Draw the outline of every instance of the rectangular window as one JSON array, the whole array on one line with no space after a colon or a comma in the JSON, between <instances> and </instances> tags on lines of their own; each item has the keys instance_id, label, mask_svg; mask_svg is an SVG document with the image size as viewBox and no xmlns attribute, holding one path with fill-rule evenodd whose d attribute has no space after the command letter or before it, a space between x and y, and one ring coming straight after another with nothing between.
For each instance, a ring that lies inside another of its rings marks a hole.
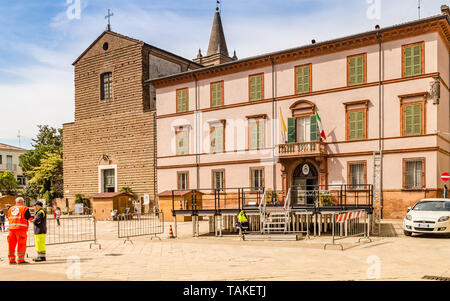
<instances>
[{"instance_id":1,"label":"rectangular window","mask_svg":"<svg viewBox=\"0 0 450 301\"><path fill-rule=\"evenodd\" d=\"M348 120L347 119L348 125L348 135L347 139L350 140L361 140L365 139L365 111L363 110L359 110L357 111L349 111L347 116Z\"/></svg>"},{"instance_id":2,"label":"rectangular window","mask_svg":"<svg viewBox=\"0 0 450 301\"><path fill-rule=\"evenodd\" d=\"M295 142L306 142L317 141L318 139L317 120L315 115L309 115L311 116L301 117L295 118L296 122L296 126L295 130L296 136L296 141L292 141Z\"/></svg>"},{"instance_id":3,"label":"rectangular window","mask_svg":"<svg viewBox=\"0 0 450 301\"><path fill-rule=\"evenodd\" d=\"M0 155L0 165L3 164L2 159L2 155Z\"/></svg>"},{"instance_id":4,"label":"rectangular window","mask_svg":"<svg viewBox=\"0 0 450 301\"><path fill-rule=\"evenodd\" d=\"M180 127L178 131L176 131L176 144L177 142L176 149L177 155L184 155L188 154L188 133L189 135L188 128L186 128Z\"/></svg>"},{"instance_id":5,"label":"rectangular window","mask_svg":"<svg viewBox=\"0 0 450 301\"><path fill-rule=\"evenodd\" d=\"M188 176L188 172L178 172L177 177L177 189L185 190L189 188Z\"/></svg>"},{"instance_id":6,"label":"rectangular window","mask_svg":"<svg viewBox=\"0 0 450 301\"><path fill-rule=\"evenodd\" d=\"M423 62L423 49L424 43L417 43L419 44L409 45L403 46L403 75L405 77L413 76L423 74L424 69Z\"/></svg>"},{"instance_id":7,"label":"rectangular window","mask_svg":"<svg viewBox=\"0 0 450 301\"><path fill-rule=\"evenodd\" d=\"M249 149L262 149L264 146L264 119L249 119Z\"/></svg>"},{"instance_id":8,"label":"rectangular window","mask_svg":"<svg viewBox=\"0 0 450 301\"><path fill-rule=\"evenodd\" d=\"M7 155L6 158L6 170L12 171L13 169L12 157L11 155Z\"/></svg>"},{"instance_id":9,"label":"rectangular window","mask_svg":"<svg viewBox=\"0 0 450 301\"><path fill-rule=\"evenodd\" d=\"M19 185L26 186L26 178L22 176L18 176L17 179L19 183Z\"/></svg>"},{"instance_id":10,"label":"rectangular window","mask_svg":"<svg viewBox=\"0 0 450 301\"><path fill-rule=\"evenodd\" d=\"M404 159L403 165L404 179L404 188L409 189L420 189L424 187L425 163L425 159Z\"/></svg>"},{"instance_id":11,"label":"rectangular window","mask_svg":"<svg viewBox=\"0 0 450 301\"><path fill-rule=\"evenodd\" d=\"M311 91L311 64L307 64L309 65L299 66L295 68L295 78L296 90L296 94L300 94L307 93Z\"/></svg>"},{"instance_id":12,"label":"rectangular window","mask_svg":"<svg viewBox=\"0 0 450 301\"><path fill-rule=\"evenodd\" d=\"M186 88L182 89L180 89L176 91L176 95L177 113L183 112L187 112L188 110L188 89Z\"/></svg>"},{"instance_id":13,"label":"rectangular window","mask_svg":"<svg viewBox=\"0 0 450 301\"><path fill-rule=\"evenodd\" d=\"M223 105L224 93L223 92L223 81L221 82L211 83L211 107L218 107Z\"/></svg>"},{"instance_id":14,"label":"rectangular window","mask_svg":"<svg viewBox=\"0 0 450 301\"><path fill-rule=\"evenodd\" d=\"M348 165L348 183L351 185L359 185L366 184L366 161L362 161L358 162L349 162ZM353 189L357 189L362 187L353 187Z\"/></svg>"},{"instance_id":15,"label":"rectangular window","mask_svg":"<svg viewBox=\"0 0 450 301\"><path fill-rule=\"evenodd\" d=\"M115 170L113 169L107 169L103 170L103 178L104 188L103 192L115 192Z\"/></svg>"},{"instance_id":16,"label":"rectangular window","mask_svg":"<svg viewBox=\"0 0 450 301\"><path fill-rule=\"evenodd\" d=\"M348 86L364 84L366 81L366 54L362 54L360 55L352 56L347 58L348 62Z\"/></svg>"},{"instance_id":17,"label":"rectangular window","mask_svg":"<svg viewBox=\"0 0 450 301\"><path fill-rule=\"evenodd\" d=\"M417 104L403 104L403 114L404 134L405 136L420 135L422 134L422 104L421 103Z\"/></svg>"},{"instance_id":18,"label":"rectangular window","mask_svg":"<svg viewBox=\"0 0 450 301\"><path fill-rule=\"evenodd\" d=\"M212 185L213 189L218 189L223 190L223 189L225 186L224 179L224 175L225 171L223 170L213 170L212 173Z\"/></svg>"},{"instance_id":19,"label":"rectangular window","mask_svg":"<svg viewBox=\"0 0 450 301\"><path fill-rule=\"evenodd\" d=\"M250 171L250 187L251 187L255 190L262 190L262 189L264 186L264 169L262 168L251 168Z\"/></svg>"},{"instance_id":20,"label":"rectangular window","mask_svg":"<svg viewBox=\"0 0 450 301\"><path fill-rule=\"evenodd\" d=\"M101 75L101 100L110 99L112 98L112 74L113 73L109 72Z\"/></svg>"},{"instance_id":21,"label":"rectangular window","mask_svg":"<svg viewBox=\"0 0 450 301\"><path fill-rule=\"evenodd\" d=\"M222 125L213 125L212 124L210 133L211 145L211 152L213 153L217 153L224 152L224 126Z\"/></svg>"},{"instance_id":22,"label":"rectangular window","mask_svg":"<svg viewBox=\"0 0 450 301\"><path fill-rule=\"evenodd\" d=\"M263 74L256 74L258 75L253 75L249 76L249 97L250 101L256 101L261 100L264 98L264 94L263 89L264 89L263 78Z\"/></svg>"}]
</instances>

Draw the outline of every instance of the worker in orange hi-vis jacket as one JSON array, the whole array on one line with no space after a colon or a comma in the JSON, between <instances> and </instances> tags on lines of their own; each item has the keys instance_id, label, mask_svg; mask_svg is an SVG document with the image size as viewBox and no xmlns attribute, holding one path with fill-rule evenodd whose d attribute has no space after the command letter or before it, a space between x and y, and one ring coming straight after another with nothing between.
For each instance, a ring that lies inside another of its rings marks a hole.
<instances>
[{"instance_id":1,"label":"worker in orange hi-vis jacket","mask_svg":"<svg viewBox=\"0 0 450 301\"><path fill-rule=\"evenodd\" d=\"M16 264L16 255L15 257L16 248L17 246L18 259L17 264L26 264L25 257L27 238L28 222L33 220L33 219L29 211L28 207L24 205L24 199L20 197L16 198L16 205L12 207L8 210L9 230L9 234L7 238L9 248L8 252L9 264Z\"/></svg>"}]
</instances>

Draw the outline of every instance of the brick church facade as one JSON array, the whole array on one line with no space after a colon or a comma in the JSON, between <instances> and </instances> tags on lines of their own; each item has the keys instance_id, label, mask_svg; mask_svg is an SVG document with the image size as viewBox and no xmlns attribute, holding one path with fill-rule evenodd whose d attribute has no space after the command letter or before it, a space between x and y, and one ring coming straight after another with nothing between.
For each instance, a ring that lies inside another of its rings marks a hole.
<instances>
[{"instance_id":1,"label":"brick church facade","mask_svg":"<svg viewBox=\"0 0 450 301\"><path fill-rule=\"evenodd\" d=\"M146 195L150 197L150 208L154 203L156 191L155 156L156 149L155 140L155 93L154 88L142 85L144 81L150 79L199 68L201 65L145 43L111 31L109 26L86 50L74 63L75 103L75 117L74 122L63 125L64 157L64 196L72 205L76 194L83 194L89 198L98 193L118 192L124 187L131 187L140 200Z\"/></svg>"}]
</instances>

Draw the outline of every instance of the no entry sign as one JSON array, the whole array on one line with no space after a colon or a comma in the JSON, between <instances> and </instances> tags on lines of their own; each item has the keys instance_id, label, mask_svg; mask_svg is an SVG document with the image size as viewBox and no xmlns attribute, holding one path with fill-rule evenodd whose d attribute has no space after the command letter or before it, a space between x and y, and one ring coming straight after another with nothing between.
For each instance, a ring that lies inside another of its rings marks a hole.
<instances>
[{"instance_id":1,"label":"no entry sign","mask_svg":"<svg viewBox=\"0 0 450 301\"><path fill-rule=\"evenodd\" d=\"M450 179L450 174L445 172L443 173L442 173L441 177L442 181L446 182L447 181Z\"/></svg>"}]
</instances>

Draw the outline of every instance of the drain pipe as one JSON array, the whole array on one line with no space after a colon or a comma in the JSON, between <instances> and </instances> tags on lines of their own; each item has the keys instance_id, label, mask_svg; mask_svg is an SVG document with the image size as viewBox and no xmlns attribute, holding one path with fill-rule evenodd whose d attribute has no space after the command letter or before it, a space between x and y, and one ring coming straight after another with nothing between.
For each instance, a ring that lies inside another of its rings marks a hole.
<instances>
[{"instance_id":1,"label":"drain pipe","mask_svg":"<svg viewBox=\"0 0 450 301\"><path fill-rule=\"evenodd\" d=\"M382 59L382 39L380 31L380 26L376 25L375 27L377 31L376 35L378 40L379 48L379 83L378 100L379 122L379 138L378 149L380 156L380 208L383 208L383 167L383 144L382 137L383 139L384 121L383 123L384 114L381 113L384 112L384 106L382 98L382 68L383 64ZM380 209L380 220L383 216L383 210Z\"/></svg>"},{"instance_id":2,"label":"drain pipe","mask_svg":"<svg viewBox=\"0 0 450 301\"><path fill-rule=\"evenodd\" d=\"M198 90L198 79L195 73L193 73L193 75L195 82L195 135L196 139L195 140L195 150L196 156L195 154L196 162L196 188L200 190L200 185L199 180L200 182L199 160L200 162L199 153L199 141L200 137L199 132L198 108L199 107Z\"/></svg>"},{"instance_id":3,"label":"drain pipe","mask_svg":"<svg viewBox=\"0 0 450 301\"><path fill-rule=\"evenodd\" d=\"M275 193L277 189L276 178L276 170L275 151L276 144L275 134L276 132L275 127L276 129L275 120L276 116L275 99L275 68L274 61L272 56L269 57L269 58L271 62L272 72L272 162L272 169L273 175L272 173L273 181L273 190Z\"/></svg>"}]
</instances>

